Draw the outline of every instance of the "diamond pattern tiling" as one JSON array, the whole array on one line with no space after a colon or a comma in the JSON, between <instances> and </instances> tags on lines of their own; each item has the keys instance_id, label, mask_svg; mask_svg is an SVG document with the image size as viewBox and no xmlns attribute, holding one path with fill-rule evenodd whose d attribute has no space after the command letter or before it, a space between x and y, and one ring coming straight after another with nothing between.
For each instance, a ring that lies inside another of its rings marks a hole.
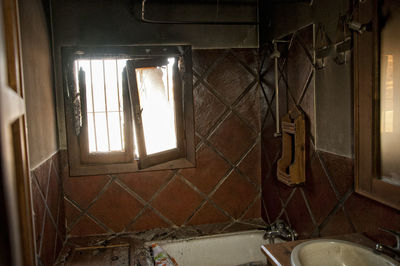
<instances>
[{"instance_id":1,"label":"diamond pattern tiling","mask_svg":"<svg viewBox=\"0 0 400 266\"><path fill-rule=\"evenodd\" d=\"M71 236L90 235L103 234L107 233L107 231L99 225L87 215L84 215L74 226L71 230L70 233Z\"/></svg>"},{"instance_id":2,"label":"diamond pattern tiling","mask_svg":"<svg viewBox=\"0 0 400 266\"><path fill-rule=\"evenodd\" d=\"M313 34L312 29L311 31L309 27L307 27L300 30L296 33L297 41L301 42L307 50L311 55L314 48L313 47Z\"/></svg>"},{"instance_id":3,"label":"diamond pattern tiling","mask_svg":"<svg viewBox=\"0 0 400 266\"><path fill-rule=\"evenodd\" d=\"M299 235L300 238L306 238L310 236L310 232L312 232L316 226L313 222L307 209L306 204L301 194L300 189L296 189L292 197L287 205L285 209L287 214L290 218L290 222L293 227Z\"/></svg>"},{"instance_id":4,"label":"diamond pattern tiling","mask_svg":"<svg viewBox=\"0 0 400 266\"><path fill-rule=\"evenodd\" d=\"M238 97L250 84L254 79L254 78L237 60L232 54L229 54L223 58L205 79L212 87L214 89L226 100L228 104L232 104Z\"/></svg>"},{"instance_id":5,"label":"diamond pattern tiling","mask_svg":"<svg viewBox=\"0 0 400 266\"><path fill-rule=\"evenodd\" d=\"M115 232L121 232L129 222L133 220L143 207L143 205L123 188L114 182L107 188L107 189L93 205L88 212L97 218L107 226Z\"/></svg>"},{"instance_id":6,"label":"diamond pattern tiling","mask_svg":"<svg viewBox=\"0 0 400 266\"><path fill-rule=\"evenodd\" d=\"M228 221L227 210L214 201L215 205L208 202L208 194L214 192L222 178L231 171L237 162L245 156L238 167L243 175L239 178L245 192L253 195L240 204L238 210L227 205L235 215L247 215L246 217L257 216L260 200L254 202L258 192L256 187L259 182L260 160L256 150L249 151L255 144L260 126L260 114L256 110L259 106L259 93L257 85L248 86L255 82L258 64L257 51L253 49L240 49L226 50L193 50L193 56L195 129L197 164L196 168L180 169L179 174L173 177L175 171L144 172L113 175L114 180L109 176L100 176L72 178L66 177L64 182L66 198L70 201L66 203L67 222L72 225L71 234L87 234L88 225L93 223L103 233L107 227L115 232L144 230L156 227L183 225L187 223L210 223L214 221ZM126 215L123 205L116 203L127 194L140 208L134 207L135 212ZM222 184L226 194L241 192L234 177L230 177L227 182ZM114 181L123 187L122 193L109 193L115 185ZM88 214L79 219L79 207L85 213L88 207ZM61 156L62 161L67 165L66 156ZM63 172L67 177L69 172L63 166ZM256 185L249 183L247 178L251 179ZM229 191L230 186L237 190ZM122 217L123 221L114 217ZM252 203L251 209L246 211ZM78 222L74 225L78 215Z\"/></svg>"},{"instance_id":7,"label":"diamond pattern tiling","mask_svg":"<svg viewBox=\"0 0 400 266\"><path fill-rule=\"evenodd\" d=\"M203 192L207 194L212 191L212 190L222 177L227 174L228 170L231 168L227 162L216 153L212 149L206 145L202 145L200 149L196 152L197 166L196 168L192 168L182 169L180 172L184 177Z\"/></svg>"},{"instance_id":8,"label":"diamond pattern tiling","mask_svg":"<svg viewBox=\"0 0 400 266\"><path fill-rule=\"evenodd\" d=\"M258 72L258 64L259 59L258 58L257 51L253 49L242 49L238 48L240 49L235 49L231 50L231 54L232 53L247 67L248 67L252 70L254 74Z\"/></svg>"},{"instance_id":9,"label":"diamond pattern tiling","mask_svg":"<svg viewBox=\"0 0 400 266\"><path fill-rule=\"evenodd\" d=\"M152 202L152 206L159 211L164 215L176 225L182 225L186 220L199 206L203 199L199 194L188 185L179 178L180 177L175 176L173 180L164 188Z\"/></svg>"},{"instance_id":10,"label":"diamond pattern tiling","mask_svg":"<svg viewBox=\"0 0 400 266\"><path fill-rule=\"evenodd\" d=\"M200 84L194 88L193 95L194 99L195 121L195 128L198 133L203 136L206 136L210 128L211 128L224 112L226 109L225 105L217 98L216 98L204 85Z\"/></svg>"},{"instance_id":11,"label":"diamond pattern tiling","mask_svg":"<svg viewBox=\"0 0 400 266\"><path fill-rule=\"evenodd\" d=\"M59 203L61 188L59 184L58 175L54 167L52 166L51 165L49 181L49 187L52 189L49 189L47 199L47 204L51 212L53 218L56 220L58 212Z\"/></svg>"},{"instance_id":12,"label":"diamond pattern tiling","mask_svg":"<svg viewBox=\"0 0 400 266\"><path fill-rule=\"evenodd\" d=\"M229 176L213 195L212 198L218 205L230 214L233 218L239 218L254 199L257 194L256 188L244 178L236 171L233 171Z\"/></svg>"},{"instance_id":13,"label":"diamond pattern tiling","mask_svg":"<svg viewBox=\"0 0 400 266\"><path fill-rule=\"evenodd\" d=\"M313 214L316 220L317 224L319 224L323 221L338 202L335 194L323 170L320 162L318 158L316 158L311 162L311 166L309 170L306 175L307 177L307 186L303 188L308 200Z\"/></svg>"},{"instance_id":14,"label":"diamond pattern tiling","mask_svg":"<svg viewBox=\"0 0 400 266\"><path fill-rule=\"evenodd\" d=\"M261 145L259 141L240 163L238 166L239 170L257 184L259 185L261 181L261 168L256 162L262 161L261 160Z\"/></svg>"},{"instance_id":15,"label":"diamond pattern tiling","mask_svg":"<svg viewBox=\"0 0 400 266\"><path fill-rule=\"evenodd\" d=\"M247 150L252 143L253 143L256 136L256 133L251 130L247 125L238 118L235 114L231 113L223 122L215 132L211 135L209 140L217 149L223 153L226 158L232 162L236 162Z\"/></svg>"},{"instance_id":16,"label":"diamond pattern tiling","mask_svg":"<svg viewBox=\"0 0 400 266\"><path fill-rule=\"evenodd\" d=\"M210 203L207 200L206 204L201 207L190 220L187 225L197 225L215 223L219 223L226 222L230 221L230 218L224 214Z\"/></svg>"},{"instance_id":17,"label":"diamond pattern tiling","mask_svg":"<svg viewBox=\"0 0 400 266\"><path fill-rule=\"evenodd\" d=\"M110 177L106 175L100 175L96 176L89 176L71 177L64 179L64 192L72 199L79 204L80 208L87 208L94 199L107 183L110 179Z\"/></svg>"},{"instance_id":18,"label":"diamond pattern tiling","mask_svg":"<svg viewBox=\"0 0 400 266\"><path fill-rule=\"evenodd\" d=\"M42 196L39 194L41 193L39 189L36 181L32 180L31 185L32 196L33 208L33 212L35 228L35 234L36 244L38 248L40 245L40 241L42 237L42 228L44 220L44 215L46 210L45 207L45 203ZM34 178L33 175L32 178Z\"/></svg>"},{"instance_id":19,"label":"diamond pattern tiling","mask_svg":"<svg viewBox=\"0 0 400 266\"><path fill-rule=\"evenodd\" d=\"M246 220L248 219L257 218L261 217L261 211L262 207L261 204L261 200L259 199L257 199L254 204L250 207L242 218L242 219Z\"/></svg>"},{"instance_id":20,"label":"diamond pattern tiling","mask_svg":"<svg viewBox=\"0 0 400 266\"><path fill-rule=\"evenodd\" d=\"M192 56L193 70L199 74L201 76L203 76L218 59L219 58L223 56L227 52L224 50L213 50L209 49L205 50L198 50L194 49L196 50L192 50Z\"/></svg>"},{"instance_id":21,"label":"diamond pattern tiling","mask_svg":"<svg viewBox=\"0 0 400 266\"><path fill-rule=\"evenodd\" d=\"M379 235L382 239L382 232L377 232L377 227L385 227L400 230L400 215L392 209L381 204L354 193L353 188L354 172L352 159L318 151L318 153L314 152L313 136L307 138L307 175L306 183L296 190L286 207L286 211L293 227L304 235L318 235L327 236L369 231L368 236L373 237ZM265 121L262 134L262 148L263 202L267 209L269 220L274 221L279 213L283 213L283 218L287 217L281 203L280 195L285 203L292 189L285 189L276 179L276 164L275 159L280 152L280 141L272 136L275 130L275 124L270 114ZM308 51L312 51L312 27L308 27L297 32L293 50L288 53L289 57L298 57L289 59L287 68L283 67L283 63L286 59L285 53L281 52L280 67L285 78L281 78L280 84L281 92L285 90L286 86L284 81L287 79L296 102L301 94L311 66L310 61L304 49L299 42L300 40ZM308 128L313 128L314 106L314 86L311 80L300 106L305 112L309 120ZM269 101L274 89L274 72L266 50L266 59L263 67L262 74ZM274 102L269 106L263 98L261 108L262 120L265 113L270 108L274 109ZM292 108L294 104L290 94L283 95L279 103L289 102L288 108ZM305 196L301 199L299 195L303 189ZM307 203L311 211L311 215L308 214ZM286 106L281 110L281 114L285 113ZM326 174L322 167L326 166ZM317 229L311 225L318 225ZM314 218L315 224L311 222Z\"/></svg>"},{"instance_id":22,"label":"diamond pattern tiling","mask_svg":"<svg viewBox=\"0 0 400 266\"><path fill-rule=\"evenodd\" d=\"M349 189L353 188L354 183L353 166L353 160L350 158L345 158L341 156L319 151L319 153L326 166L329 173L338 191L343 196Z\"/></svg>"},{"instance_id":23,"label":"diamond pattern tiling","mask_svg":"<svg viewBox=\"0 0 400 266\"><path fill-rule=\"evenodd\" d=\"M64 199L65 212L66 220L67 227L70 228L75 222L78 217L80 217L81 213L82 212L78 209L72 204L68 200Z\"/></svg>"},{"instance_id":24,"label":"diamond pattern tiling","mask_svg":"<svg viewBox=\"0 0 400 266\"><path fill-rule=\"evenodd\" d=\"M146 201L150 200L154 194L160 187L162 185L172 178L173 171L169 170L160 171L140 172L134 173L118 174L119 179L131 189L135 192Z\"/></svg>"},{"instance_id":25,"label":"diamond pattern tiling","mask_svg":"<svg viewBox=\"0 0 400 266\"><path fill-rule=\"evenodd\" d=\"M165 228L171 226L167 223L151 210L150 209L146 209L142 215L131 225L128 226L126 231L131 232L142 231L157 228Z\"/></svg>"},{"instance_id":26,"label":"diamond pattern tiling","mask_svg":"<svg viewBox=\"0 0 400 266\"><path fill-rule=\"evenodd\" d=\"M45 198L47 197L48 186L49 178L51 163L51 159L46 161L35 169L34 171L33 169L33 177L37 179L39 186L40 189Z\"/></svg>"},{"instance_id":27,"label":"diamond pattern tiling","mask_svg":"<svg viewBox=\"0 0 400 266\"><path fill-rule=\"evenodd\" d=\"M293 42L293 43L289 51L286 69L287 73L297 73L294 75L290 75L287 80L290 90L297 101L299 99L304 87L305 82L306 83L310 70L312 66L302 48L298 42Z\"/></svg>"},{"instance_id":28,"label":"diamond pattern tiling","mask_svg":"<svg viewBox=\"0 0 400 266\"><path fill-rule=\"evenodd\" d=\"M59 154L56 153L35 169L30 173L31 177L31 184L34 226L35 228L35 235L37 259L48 265L53 265L58 249L56 248L57 237L62 243L66 237L64 204L62 199L63 195L62 191L59 165L58 160Z\"/></svg>"},{"instance_id":29,"label":"diamond pattern tiling","mask_svg":"<svg viewBox=\"0 0 400 266\"><path fill-rule=\"evenodd\" d=\"M320 231L320 235L323 237L337 235L342 235L347 234L350 232L356 233L352 225L349 220L345 215L343 207L339 209L337 213L330 218L327 223ZM336 226L339 225L340 223L340 226Z\"/></svg>"},{"instance_id":30,"label":"diamond pattern tiling","mask_svg":"<svg viewBox=\"0 0 400 266\"><path fill-rule=\"evenodd\" d=\"M57 237L62 239L60 240L63 241L65 240L67 235L66 232L66 221L65 208L63 196L65 195L61 194L60 193L59 203L59 207L57 221L58 233Z\"/></svg>"},{"instance_id":31,"label":"diamond pattern tiling","mask_svg":"<svg viewBox=\"0 0 400 266\"><path fill-rule=\"evenodd\" d=\"M265 205L271 222L275 221L277 219L282 207L278 190L274 187L278 181L276 181L276 179L272 174L264 180L263 188L262 192Z\"/></svg>"},{"instance_id":32,"label":"diamond pattern tiling","mask_svg":"<svg viewBox=\"0 0 400 266\"><path fill-rule=\"evenodd\" d=\"M250 126L257 132L260 130L260 116L259 93L259 89L257 85L255 85L240 101L235 107L236 112L247 121Z\"/></svg>"},{"instance_id":33,"label":"diamond pattern tiling","mask_svg":"<svg viewBox=\"0 0 400 266\"><path fill-rule=\"evenodd\" d=\"M313 138L315 133L314 130L315 126L314 111L314 83L311 81L306 91L303 99L300 105L306 116L306 121L308 129L308 132Z\"/></svg>"},{"instance_id":34,"label":"diamond pattern tiling","mask_svg":"<svg viewBox=\"0 0 400 266\"><path fill-rule=\"evenodd\" d=\"M40 256L45 265L52 265L54 260L54 246L56 239L56 233L57 235L56 229L53 223L50 218L49 213L48 211L47 211L44 229L42 244L40 252Z\"/></svg>"}]
</instances>

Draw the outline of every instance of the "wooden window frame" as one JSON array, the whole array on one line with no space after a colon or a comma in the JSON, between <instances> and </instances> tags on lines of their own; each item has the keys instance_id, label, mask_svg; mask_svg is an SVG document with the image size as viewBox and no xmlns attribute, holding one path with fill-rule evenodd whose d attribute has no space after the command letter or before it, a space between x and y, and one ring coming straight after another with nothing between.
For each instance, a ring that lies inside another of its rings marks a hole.
<instances>
[{"instance_id":1,"label":"wooden window frame","mask_svg":"<svg viewBox=\"0 0 400 266\"><path fill-rule=\"evenodd\" d=\"M354 19L362 23L368 23L372 21L372 31L361 34L355 34L354 55L354 111L355 151L355 191L358 193L399 210L400 210L400 187L383 181L380 178L379 156L380 130L380 74L380 41L379 8L377 0L368 0L359 4L355 10Z\"/></svg>"},{"instance_id":2,"label":"wooden window frame","mask_svg":"<svg viewBox=\"0 0 400 266\"><path fill-rule=\"evenodd\" d=\"M178 46L106 46L66 47L62 48L64 92L68 155L70 171L70 176L74 176L117 173L159 170L194 167L196 163L195 158L194 124L191 46L186 45ZM124 121L126 126L132 128L134 122L138 137L139 159L134 158L133 149L134 145L133 136L133 130L125 130L125 144L126 150L122 152L89 153L88 146L88 130L86 112L86 97L83 72L79 72L80 94L82 125L78 137L75 132L75 124L76 118L73 94L76 89L75 84L74 61L78 59L90 59L120 58L127 59L131 67L126 67L128 74L123 80L122 89L123 93ZM135 67L139 67L145 63L154 63L161 58L170 58L168 57L180 58L181 65L175 70L180 76L174 75L174 88L177 142L177 148L175 149L155 154L147 155L144 146L144 138L142 128L137 118L140 113L134 106L138 106L136 79Z\"/></svg>"},{"instance_id":3,"label":"wooden window frame","mask_svg":"<svg viewBox=\"0 0 400 266\"><path fill-rule=\"evenodd\" d=\"M175 127L177 142L177 146L175 149L169 150L154 154L147 155L143 127L140 106L140 102L137 88L138 86L136 76L136 69L140 68L160 66L166 65L165 60L158 59L150 59L128 60L126 65L128 86L133 104L133 111L138 144L139 156L139 168L142 169L150 167L159 164L163 162L175 160L183 157L185 153L184 148L184 139L185 139L182 119L178 119L182 116L182 91L179 74L178 63L178 59L174 65L173 85L174 89L175 119L176 123Z\"/></svg>"}]
</instances>

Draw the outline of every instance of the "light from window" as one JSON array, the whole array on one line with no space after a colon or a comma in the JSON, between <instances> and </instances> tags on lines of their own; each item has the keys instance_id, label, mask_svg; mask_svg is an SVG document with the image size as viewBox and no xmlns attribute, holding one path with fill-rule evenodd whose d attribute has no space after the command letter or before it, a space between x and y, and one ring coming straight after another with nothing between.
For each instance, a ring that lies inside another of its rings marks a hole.
<instances>
[{"instance_id":1,"label":"light from window","mask_svg":"<svg viewBox=\"0 0 400 266\"><path fill-rule=\"evenodd\" d=\"M124 144L124 136L123 132L124 122L122 92L122 71L126 64L126 60L121 59L117 60L105 60L76 60L76 70L81 69L85 71L86 81L86 96L88 128L89 153L101 152L122 151L125 149Z\"/></svg>"},{"instance_id":2,"label":"light from window","mask_svg":"<svg viewBox=\"0 0 400 266\"><path fill-rule=\"evenodd\" d=\"M125 151L124 140L124 117L122 91L122 74L125 67L127 59L81 59L75 61L75 74L81 69L85 72L86 84L86 95L89 153L121 151ZM136 68L136 74L145 142L146 151L147 155L177 148L177 141L175 123L173 80L173 66L175 63L175 58L168 58L168 65L160 67ZM134 153L138 158L137 140L134 136L135 148Z\"/></svg>"},{"instance_id":3,"label":"light from window","mask_svg":"<svg viewBox=\"0 0 400 266\"><path fill-rule=\"evenodd\" d=\"M172 68L175 62L175 58L169 58L169 62L167 66L158 67L136 68L136 76L138 87L138 92L139 96L145 142L146 152L149 155L176 148L177 146L175 126L175 120L174 105Z\"/></svg>"}]
</instances>

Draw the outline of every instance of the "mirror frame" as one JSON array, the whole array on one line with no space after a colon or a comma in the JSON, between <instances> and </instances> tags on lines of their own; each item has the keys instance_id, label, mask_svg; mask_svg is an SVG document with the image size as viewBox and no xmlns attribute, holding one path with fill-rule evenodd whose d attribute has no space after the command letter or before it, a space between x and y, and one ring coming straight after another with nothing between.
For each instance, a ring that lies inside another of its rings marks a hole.
<instances>
[{"instance_id":1,"label":"mirror frame","mask_svg":"<svg viewBox=\"0 0 400 266\"><path fill-rule=\"evenodd\" d=\"M378 0L366 0L357 4L353 19L362 23L368 23L372 21L372 31L367 31L361 34L354 32L354 104L355 170L355 191L358 193L399 210L400 210L400 186L390 184L379 179L379 145L380 123L379 118L380 104L380 53L379 8Z\"/></svg>"}]
</instances>

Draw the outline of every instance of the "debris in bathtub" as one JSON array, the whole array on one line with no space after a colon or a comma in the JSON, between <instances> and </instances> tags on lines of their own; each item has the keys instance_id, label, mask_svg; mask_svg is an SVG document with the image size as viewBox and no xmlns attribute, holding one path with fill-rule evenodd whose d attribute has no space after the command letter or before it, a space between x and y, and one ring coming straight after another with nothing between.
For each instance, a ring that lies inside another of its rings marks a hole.
<instances>
[{"instance_id":1,"label":"debris in bathtub","mask_svg":"<svg viewBox=\"0 0 400 266\"><path fill-rule=\"evenodd\" d=\"M178 266L177 262L167 254L167 253L162 247L155 243L156 244L152 244L152 248L154 260L155 262L155 266Z\"/></svg>"},{"instance_id":2,"label":"debris in bathtub","mask_svg":"<svg viewBox=\"0 0 400 266\"><path fill-rule=\"evenodd\" d=\"M134 252L135 262L133 266L154 266L154 262L153 258L152 251L151 247L147 247L143 246L135 250L135 254Z\"/></svg>"}]
</instances>

